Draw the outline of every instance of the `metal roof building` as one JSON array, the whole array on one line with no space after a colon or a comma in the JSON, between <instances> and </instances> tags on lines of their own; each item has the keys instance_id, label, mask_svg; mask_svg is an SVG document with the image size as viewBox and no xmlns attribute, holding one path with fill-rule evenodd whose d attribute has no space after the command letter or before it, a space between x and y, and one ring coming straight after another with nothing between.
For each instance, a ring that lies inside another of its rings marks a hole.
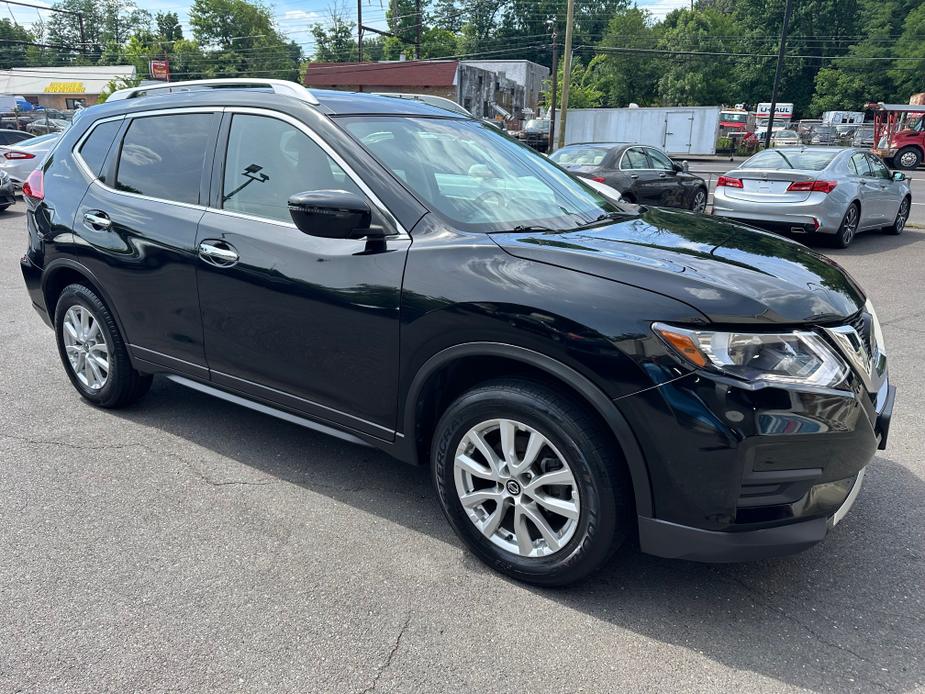
<instances>
[{"instance_id":1,"label":"metal roof building","mask_svg":"<svg viewBox=\"0 0 925 694\"><path fill-rule=\"evenodd\" d=\"M115 65L113 66L60 66L12 68L8 70L0 70L0 93L25 97L30 103L60 109L73 109L79 103L84 106L92 105L105 89L110 80L121 78L135 78L136 72L134 65Z\"/></svg>"}]
</instances>

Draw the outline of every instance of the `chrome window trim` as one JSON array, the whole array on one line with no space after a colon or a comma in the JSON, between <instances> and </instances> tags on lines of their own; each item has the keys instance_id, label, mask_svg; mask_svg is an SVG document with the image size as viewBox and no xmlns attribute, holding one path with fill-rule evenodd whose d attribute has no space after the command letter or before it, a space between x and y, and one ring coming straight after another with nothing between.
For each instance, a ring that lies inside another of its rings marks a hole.
<instances>
[{"instance_id":1,"label":"chrome window trim","mask_svg":"<svg viewBox=\"0 0 925 694\"><path fill-rule=\"evenodd\" d=\"M617 168L621 171L650 171L661 170L659 169L654 169L646 167L640 168L629 168L625 169L622 167L623 161L627 154L632 149L639 149L648 162L649 160L648 154L645 152L646 146L642 145L633 145L626 148L621 155Z\"/></svg>"},{"instance_id":2,"label":"chrome window trim","mask_svg":"<svg viewBox=\"0 0 925 694\"><path fill-rule=\"evenodd\" d=\"M225 112L274 118L287 123L304 133L328 155L345 173L354 183L390 222L398 230L397 234L385 238L389 239L410 239L411 237L398 220L372 190L343 158L332 148L311 128L301 121L283 112L255 107L225 107ZM279 220L214 208L209 207L210 211L216 211L233 214L257 221L269 221L279 223Z\"/></svg>"},{"instance_id":3,"label":"chrome window trim","mask_svg":"<svg viewBox=\"0 0 925 694\"><path fill-rule=\"evenodd\" d=\"M276 219L270 218L219 208L208 207L205 209L210 213L264 223L271 224L285 228L298 229L294 223Z\"/></svg>"}]
</instances>

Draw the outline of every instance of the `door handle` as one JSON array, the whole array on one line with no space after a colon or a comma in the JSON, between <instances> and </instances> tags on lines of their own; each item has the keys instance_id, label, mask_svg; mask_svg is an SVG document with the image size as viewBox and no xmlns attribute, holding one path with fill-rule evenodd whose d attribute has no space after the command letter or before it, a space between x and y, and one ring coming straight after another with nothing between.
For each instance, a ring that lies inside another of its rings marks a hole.
<instances>
[{"instance_id":1,"label":"door handle","mask_svg":"<svg viewBox=\"0 0 925 694\"><path fill-rule=\"evenodd\" d=\"M238 252L229 244L223 241L217 240L207 240L199 243L199 257L204 261L218 267L229 267L237 263L239 259Z\"/></svg>"},{"instance_id":2,"label":"door handle","mask_svg":"<svg viewBox=\"0 0 925 694\"><path fill-rule=\"evenodd\" d=\"M659 174L659 178L666 178L667 176L667 174L663 173L661 174Z\"/></svg>"},{"instance_id":3,"label":"door handle","mask_svg":"<svg viewBox=\"0 0 925 694\"><path fill-rule=\"evenodd\" d=\"M83 218L84 226L94 231L105 230L110 228L112 224L111 220L104 212L98 211L89 211L84 214Z\"/></svg>"},{"instance_id":4,"label":"door handle","mask_svg":"<svg viewBox=\"0 0 925 694\"><path fill-rule=\"evenodd\" d=\"M638 175L634 174L631 174L630 177L632 179L638 179Z\"/></svg>"}]
</instances>

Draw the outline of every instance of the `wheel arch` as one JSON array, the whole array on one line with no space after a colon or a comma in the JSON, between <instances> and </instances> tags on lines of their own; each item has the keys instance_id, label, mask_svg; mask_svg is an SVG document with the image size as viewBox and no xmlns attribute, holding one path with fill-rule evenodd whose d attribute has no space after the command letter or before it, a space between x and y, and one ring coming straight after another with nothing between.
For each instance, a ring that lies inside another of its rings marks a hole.
<instances>
[{"instance_id":1,"label":"wheel arch","mask_svg":"<svg viewBox=\"0 0 925 694\"><path fill-rule=\"evenodd\" d=\"M120 318L108 293L92 272L87 267L75 260L68 258L60 258L51 262L44 270L42 277L42 294L50 320L54 326L56 304L62 291L70 284L83 284L95 292L103 302L112 315L124 340L128 343L129 341Z\"/></svg>"},{"instance_id":2,"label":"wheel arch","mask_svg":"<svg viewBox=\"0 0 925 694\"><path fill-rule=\"evenodd\" d=\"M434 427L442 411L456 395L480 382L499 376L520 376L537 379L577 396L595 412L611 433L624 458L631 478L637 514L650 517L654 511L648 469L641 449L629 424L608 396L585 376L566 364L540 352L510 344L490 342L472 342L449 347L430 357L418 370L408 388L402 417L404 458L416 463L426 462ZM492 367L480 377L471 377L475 365L488 365ZM449 379L456 387L444 388ZM458 381L454 374L464 374Z\"/></svg>"}]
</instances>

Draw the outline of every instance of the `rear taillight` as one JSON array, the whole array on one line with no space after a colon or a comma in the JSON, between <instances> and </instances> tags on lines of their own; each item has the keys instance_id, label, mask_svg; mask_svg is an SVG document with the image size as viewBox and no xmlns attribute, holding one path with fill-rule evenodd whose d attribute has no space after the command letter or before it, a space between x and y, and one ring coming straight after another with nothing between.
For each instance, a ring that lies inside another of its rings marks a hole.
<instances>
[{"instance_id":1,"label":"rear taillight","mask_svg":"<svg viewBox=\"0 0 925 694\"><path fill-rule=\"evenodd\" d=\"M743 188L743 183L741 179L730 177L724 176L720 176L717 181L717 187L721 187L721 186L737 188Z\"/></svg>"},{"instance_id":2,"label":"rear taillight","mask_svg":"<svg viewBox=\"0 0 925 694\"><path fill-rule=\"evenodd\" d=\"M607 180L603 177L598 176L589 177L594 181L600 183L605 183Z\"/></svg>"},{"instance_id":3,"label":"rear taillight","mask_svg":"<svg viewBox=\"0 0 925 694\"><path fill-rule=\"evenodd\" d=\"M44 177L42 169L35 169L30 174L25 182L23 183L22 190L23 195L35 201L39 201L44 199Z\"/></svg>"},{"instance_id":4,"label":"rear taillight","mask_svg":"<svg viewBox=\"0 0 925 694\"><path fill-rule=\"evenodd\" d=\"M8 160L17 160L30 159L35 158L36 155L31 153L18 151L8 151L3 154L4 158Z\"/></svg>"},{"instance_id":5,"label":"rear taillight","mask_svg":"<svg viewBox=\"0 0 925 694\"><path fill-rule=\"evenodd\" d=\"M838 184L833 181L815 180L817 181L799 181L791 183L788 187L787 192L815 192L830 193Z\"/></svg>"}]
</instances>

